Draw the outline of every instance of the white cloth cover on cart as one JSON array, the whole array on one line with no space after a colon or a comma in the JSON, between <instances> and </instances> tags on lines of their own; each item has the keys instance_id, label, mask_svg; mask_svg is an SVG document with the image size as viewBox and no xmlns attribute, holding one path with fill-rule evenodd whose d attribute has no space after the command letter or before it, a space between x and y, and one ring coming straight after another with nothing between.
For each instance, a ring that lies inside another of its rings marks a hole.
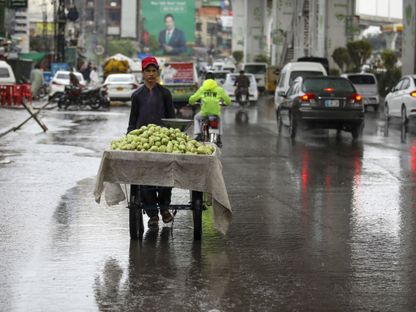
<instances>
[{"instance_id":1,"label":"white cloth cover on cart","mask_svg":"<svg viewBox=\"0 0 416 312\"><path fill-rule=\"evenodd\" d=\"M171 154L167 153L142 152L130 151L121 151L105 150L102 156L100 167L97 176L94 194L96 202L99 203L103 192L106 188L105 195L105 200L108 205L113 205L125 200L125 196L120 184L154 185L159 186L165 186L210 193L213 200L213 209L214 227L223 234L227 232L232 216L232 211L222 172L222 165L218 156L218 150L212 155Z\"/></svg>"}]
</instances>

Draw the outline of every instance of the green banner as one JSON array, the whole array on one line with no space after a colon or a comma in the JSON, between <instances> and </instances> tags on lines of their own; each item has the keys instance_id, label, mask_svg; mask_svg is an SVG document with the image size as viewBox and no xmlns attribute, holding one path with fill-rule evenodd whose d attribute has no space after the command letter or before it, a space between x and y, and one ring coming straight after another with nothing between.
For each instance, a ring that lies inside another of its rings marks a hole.
<instances>
[{"instance_id":1,"label":"green banner","mask_svg":"<svg viewBox=\"0 0 416 312\"><path fill-rule=\"evenodd\" d=\"M142 1L141 14L143 24L142 35L142 47L151 54L160 56L163 55L186 55L191 53L195 40L195 0L150 0L148 1Z\"/></svg>"}]
</instances>

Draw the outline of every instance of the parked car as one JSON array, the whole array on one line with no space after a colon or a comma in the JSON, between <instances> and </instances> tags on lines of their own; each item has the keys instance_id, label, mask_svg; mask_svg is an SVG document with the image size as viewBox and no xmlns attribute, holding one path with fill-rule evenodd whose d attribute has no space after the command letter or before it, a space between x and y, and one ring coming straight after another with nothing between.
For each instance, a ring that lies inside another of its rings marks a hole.
<instances>
[{"instance_id":1,"label":"parked car","mask_svg":"<svg viewBox=\"0 0 416 312\"><path fill-rule=\"evenodd\" d=\"M283 125L287 126L291 137L295 138L298 129L309 128L319 128L334 129L348 131L352 133L353 138L357 138L361 135L364 124L364 109L361 96L357 92L352 83L347 78L326 76L324 77L297 77L294 82L286 94L280 94L284 99L276 111L277 122L279 133Z\"/></svg>"},{"instance_id":2,"label":"parked car","mask_svg":"<svg viewBox=\"0 0 416 312\"><path fill-rule=\"evenodd\" d=\"M225 81L223 87L226 93L228 94L232 101L236 101L235 95L235 91L236 87L234 85L236 78L239 74L237 73L228 73L226 76ZM258 100L258 93L256 80L253 74L245 74L249 79L250 83L249 90L249 100L250 102L254 102Z\"/></svg>"},{"instance_id":3,"label":"parked car","mask_svg":"<svg viewBox=\"0 0 416 312\"><path fill-rule=\"evenodd\" d=\"M51 99L59 95L64 93L65 87L69 85L70 81L69 77L70 71L57 71L53 77L49 85L49 99ZM86 82L84 79L82 74L78 72L74 72L75 75L82 86L86 86Z\"/></svg>"},{"instance_id":4,"label":"parked car","mask_svg":"<svg viewBox=\"0 0 416 312\"><path fill-rule=\"evenodd\" d=\"M297 77L318 76L326 76L327 73L323 65L317 62L292 62L285 65L280 72L279 80L275 89L274 102L277 110L279 106L284 99L280 94L286 94L293 82Z\"/></svg>"},{"instance_id":5,"label":"parked car","mask_svg":"<svg viewBox=\"0 0 416 312\"><path fill-rule=\"evenodd\" d=\"M130 101L133 92L139 88L139 84L134 74L109 74L104 82L103 87L106 91L111 101Z\"/></svg>"},{"instance_id":6,"label":"parked car","mask_svg":"<svg viewBox=\"0 0 416 312\"><path fill-rule=\"evenodd\" d=\"M4 61L0 61L0 84L3 85L12 85L16 83L16 79L12 68L8 63Z\"/></svg>"},{"instance_id":7,"label":"parked car","mask_svg":"<svg viewBox=\"0 0 416 312\"><path fill-rule=\"evenodd\" d=\"M410 118L416 117L416 75L407 75L402 77L398 83L392 88L385 98L384 105L384 110L387 121L391 117L400 117L403 123L406 124Z\"/></svg>"},{"instance_id":8,"label":"parked car","mask_svg":"<svg viewBox=\"0 0 416 312\"><path fill-rule=\"evenodd\" d=\"M363 98L363 102L365 109L370 106L374 109L375 113L378 110L380 99L377 80L374 74L368 73L345 73L340 76L346 78L352 82L354 86Z\"/></svg>"}]
</instances>

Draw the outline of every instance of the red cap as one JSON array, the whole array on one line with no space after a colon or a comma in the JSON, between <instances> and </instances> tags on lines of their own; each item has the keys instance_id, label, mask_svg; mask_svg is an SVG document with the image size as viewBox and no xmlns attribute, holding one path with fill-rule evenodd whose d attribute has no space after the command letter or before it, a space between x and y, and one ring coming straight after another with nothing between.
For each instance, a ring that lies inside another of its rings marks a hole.
<instances>
[{"instance_id":1,"label":"red cap","mask_svg":"<svg viewBox=\"0 0 416 312\"><path fill-rule=\"evenodd\" d=\"M142 61L142 70L146 69L149 65L154 65L158 70L159 68L159 66L157 62L156 58L152 57L153 56L149 56L145 58Z\"/></svg>"}]
</instances>

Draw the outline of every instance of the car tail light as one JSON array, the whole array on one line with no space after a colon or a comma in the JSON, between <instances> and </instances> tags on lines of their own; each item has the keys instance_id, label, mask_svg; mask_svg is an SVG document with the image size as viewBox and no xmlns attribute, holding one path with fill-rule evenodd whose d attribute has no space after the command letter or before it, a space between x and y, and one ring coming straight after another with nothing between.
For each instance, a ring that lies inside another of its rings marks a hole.
<instances>
[{"instance_id":1,"label":"car tail light","mask_svg":"<svg viewBox=\"0 0 416 312\"><path fill-rule=\"evenodd\" d=\"M137 84L133 83L132 85L132 89L136 89L140 86Z\"/></svg>"},{"instance_id":2,"label":"car tail light","mask_svg":"<svg viewBox=\"0 0 416 312\"><path fill-rule=\"evenodd\" d=\"M213 129L217 129L218 127L218 120L216 119L212 119L214 120L210 120L209 123L210 127Z\"/></svg>"},{"instance_id":3,"label":"car tail light","mask_svg":"<svg viewBox=\"0 0 416 312\"><path fill-rule=\"evenodd\" d=\"M330 87L322 89L326 92L332 92L335 90L332 88L328 88Z\"/></svg>"},{"instance_id":4,"label":"car tail light","mask_svg":"<svg viewBox=\"0 0 416 312\"><path fill-rule=\"evenodd\" d=\"M410 96L415 97L416 97L416 89L414 92L413 90L410 94Z\"/></svg>"},{"instance_id":5,"label":"car tail light","mask_svg":"<svg viewBox=\"0 0 416 312\"><path fill-rule=\"evenodd\" d=\"M315 103L315 99L316 99L315 95L311 93L306 93L301 96L300 95L300 99L302 103L302 104L306 104L307 105L311 103Z\"/></svg>"},{"instance_id":6,"label":"car tail light","mask_svg":"<svg viewBox=\"0 0 416 312\"><path fill-rule=\"evenodd\" d=\"M362 99L362 96L356 93L352 94L349 98L349 103L353 104L356 103L361 103Z\"/></svg>"}]
</instances>

